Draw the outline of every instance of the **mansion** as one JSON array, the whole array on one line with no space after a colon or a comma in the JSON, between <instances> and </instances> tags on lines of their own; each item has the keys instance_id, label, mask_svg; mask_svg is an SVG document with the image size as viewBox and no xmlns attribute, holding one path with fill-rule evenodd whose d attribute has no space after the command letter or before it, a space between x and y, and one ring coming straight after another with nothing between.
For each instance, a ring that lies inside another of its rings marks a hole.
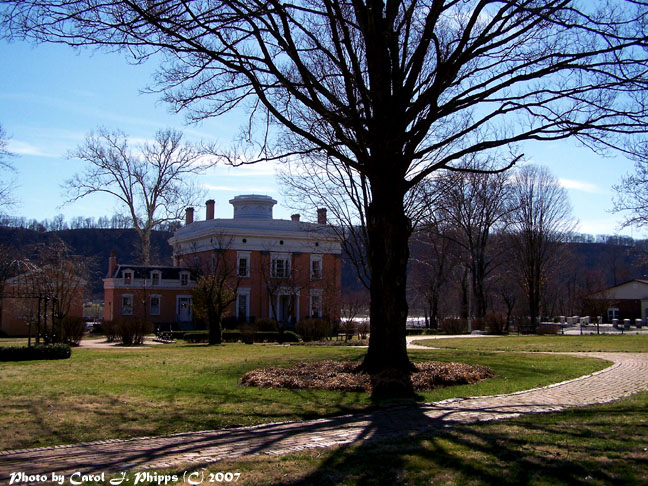
<instances>
[{"instance_id":1,"label":"mansion","mask_svg":"<svg viewBox=\"0 0 648 486\"><path fill-rule=\"evenodd\" d=\"M297 213L289 220L273 219L273 207L277 201L265 195L240 195L229 201L233 207L233 217L229 219L214 219L214 200L207 201L205 220L194 220L194 208L187 208L185 226L178 230L169 241L173 249L173 266L147 266L119 264L114 253L110 256L108 273L104 280L104 320L110 321L126 316L145 317L156 325L168 324L175 329L191 329L196 327L192 306L192 289L200 275L222 275L237 295L226 317L234 318L239 322L250 322L260 318L270 318L290 325L307 317L326 317L332 320L339 320L341 283L341 243L338 235L326 223L326 209L317 209L318 223L303 222Z\"/></svg>"}]
</instances>

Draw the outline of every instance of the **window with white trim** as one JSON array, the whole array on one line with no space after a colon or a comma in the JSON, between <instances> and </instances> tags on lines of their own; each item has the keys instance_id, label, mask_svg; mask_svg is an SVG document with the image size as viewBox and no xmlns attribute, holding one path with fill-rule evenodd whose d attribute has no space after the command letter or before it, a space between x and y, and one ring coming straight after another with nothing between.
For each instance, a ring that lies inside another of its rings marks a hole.
<instances>
[{"instance_id":1,"label":"window with white trim","mask_svg":"<svg viewBox=\"0 0 648 486\"><path fill-rule=\"evenodd\" d=\"M315 318L322 317L322 305L323 301L322 296L322 290L314 289L310 291L310 316Z\"/></svg>"},{"instance_id":2,"label":"window with white trim","mask_svg":"<svg viewBox=\"0 0 648 486\"><path fill-rule=\"evenodd\" d=\"M121 314L124 316L128 316L133 314L133 295L131 294L123 294L121 300Z\"/></svg>"},{"instance_id":3,"label":"window with white trim","mask_svg":"<svg viewBox=\"0 0 648 486\"><path fill-rule=\"evenodd\" d=\"M188 286L189 282L189 273L187 272L181 272L180 275L180 285L183 286Z\"/></svg>"},{"instance_id":4,"label":"window with white trim","mask_svg":"<svg viewBox=\"0 0 648 486\"><path fill-rule=\"evenodd\" d=\"M161 296L159 295L151 295L150 298L150 315L153 316L158 316L160 315L161 307Z\"/></svg>"},{"instance_id":5,"label":"window with white trim","mask_svg":"<svg viewBox=\"0 0 648 486\"><path fill-rule=\"evenodd\" d=\"M236 310L236 316L239 321L244 320L247 322L249 318L250 294L250 289L239 288L237 293Z\"/></svg>"},{"instance_id":6,"label":"window with white trim","mask_svg":"<svg viewBox=\"0 0 648 486\"><path fill-rule=\"evenodd\" d=\"M237 252L237 276L245 278L250 276L250 252Z\"/></svg>"},{"instance_id":7,"label":"window with white trim","mask_svg":"<svg viewBox=\"0 0 648 486\"><path fill-rule=\"evenodd\" d=\"M161 272L159 271L152 271L151 274L151 286L156 287L160 285L161 277Z\"/></svg>"},{"instance_id":8,"label":"window with white trim","mask_svg":"<svg viewBox=\"0 0 648 486\"><path fill-rule=\"evenodd\" d=\"M132 283L133 279L133 271L129 270L123 272L123 282L125 285L129 285Z\"/></svg>"},{"instance_id":9,"label":"window with white trim","mask_svg":"<svg viewBox=\"0 0 648 486\"><path fill-rule=\"evenodd\" d=\"M322 279L322 255L311 255L310 260L310 276L311 280L318 280Z\"/></svg>"},{"instance_id":10,"label":"window with white trim","mask_svg":"<svg viewBox=\"0 0 648 486\"><path fill-rule=\"evenodd\" d=\"M272 254L271 259L271 278L290 278L290 254Z\"/></svg>"}]
</instances>

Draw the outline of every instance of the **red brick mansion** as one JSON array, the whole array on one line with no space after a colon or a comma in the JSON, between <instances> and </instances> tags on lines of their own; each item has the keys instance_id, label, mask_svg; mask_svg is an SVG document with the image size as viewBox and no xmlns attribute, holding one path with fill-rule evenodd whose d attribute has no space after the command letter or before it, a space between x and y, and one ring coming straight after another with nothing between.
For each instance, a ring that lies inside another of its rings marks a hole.
<instances>
[{"instance_id":1,"label":"red brick mansion","mask_svg":"<svg viewBox=\"0 0 648 486\"><path fill-rule=\"evenodd\" d=\"M291 220L273 219L273 208L277 202L270 197L261 195L240 195L229 201L233 206L233 219L214 219L214 200L206 201L206 220L194 220L194 208L187 208L185 226L177 231L169 241L173 248L174 267L129 265L118 264L115 255L111 255L108 274L104 281L104 319L110 321L123 316L144 316L155 324L171 324L173 328L188 329L195 327L191 291L195 283L196 275L227 271L231 273L230 281L236 290L236 300L229 308L228 317L247 322L260 318L270 318L289 324L308 317L326 317L338 321L340 312L341 264L341 244L339 238L326 223L326 209L318 209L318 223L302 222L299 215L293 215Z\"/></svg>"}]
</instances>

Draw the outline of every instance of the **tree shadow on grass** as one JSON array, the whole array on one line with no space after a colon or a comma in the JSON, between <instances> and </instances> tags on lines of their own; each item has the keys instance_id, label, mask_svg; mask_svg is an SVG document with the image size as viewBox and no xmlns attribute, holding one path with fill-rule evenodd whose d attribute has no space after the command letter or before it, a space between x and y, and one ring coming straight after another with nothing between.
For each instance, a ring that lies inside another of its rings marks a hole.
<instances>
[{"instance_id":1,"label":"tree shadow on grass","mask_svg":"<svg viewBox=\"0 0 648 486\"><path fill-rule=\"evenodd\" d=\"M392 414L392 421L386 421L377 413L362 435L365 441L349 446L343 446L331 451L315 470L298 479L273 483L292 486L325 485L461 484L496 484L500 485L561 484L589 485L594 484L644 484L648 473L646 425L637 426L645 417L619 425L614 418L626 419L639 411L637 407L617 408L600 412L597 408L573 410L568 412L536 415L523 413L518 417L487 423L465 423L451 419L452 413L434 419L425 414L429 408L425 405L411 407ZM609 437L611 422L616 436ZM394 433L395 424L400 424L400 433ZM601 420L601 413L606 414L606 420ZM483 408L470 412L485 412Z\"/></svg>"}]
</instances>

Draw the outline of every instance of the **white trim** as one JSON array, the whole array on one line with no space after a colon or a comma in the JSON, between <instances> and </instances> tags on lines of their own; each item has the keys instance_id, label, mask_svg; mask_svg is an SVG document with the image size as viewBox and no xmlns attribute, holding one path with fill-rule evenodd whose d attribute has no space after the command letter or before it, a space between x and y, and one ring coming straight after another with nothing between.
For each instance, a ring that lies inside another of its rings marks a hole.
<instances>
[{"instance_id":1,"label":"white trim","mask_svg":"<svg viewBox=\"0 0 648 486\"><path fill-rule=\"evenodd\" d=\"M181 271L179 274L179 283L180 287L185 288L189 287L190 285L190 272L186 271ZM183 277L185 277L186 275L187 283L183 285Z\"/></svg>"},{"instance_id":2,"label":"white trim","mask_svg":"<svg viewBox=\"0 0 648 486\"><path fill-rule=\"evenodd\" d=\"M237 251L285 251L295 253L309 253L316 252L321 253L342 254L342 249L339 236L312 232L307 232L297 235L293 233L268 231L264 232L246 231L233 231L228 228L213 227L202 231L172 237L169 241L173 248L173 256L189 255L194 253L213 250L212 236L216 232L222 233L231 239L231 244L226 249ZM280 245L279 241L284 241L284 245Z\"/></svg>"}]
</instances>

